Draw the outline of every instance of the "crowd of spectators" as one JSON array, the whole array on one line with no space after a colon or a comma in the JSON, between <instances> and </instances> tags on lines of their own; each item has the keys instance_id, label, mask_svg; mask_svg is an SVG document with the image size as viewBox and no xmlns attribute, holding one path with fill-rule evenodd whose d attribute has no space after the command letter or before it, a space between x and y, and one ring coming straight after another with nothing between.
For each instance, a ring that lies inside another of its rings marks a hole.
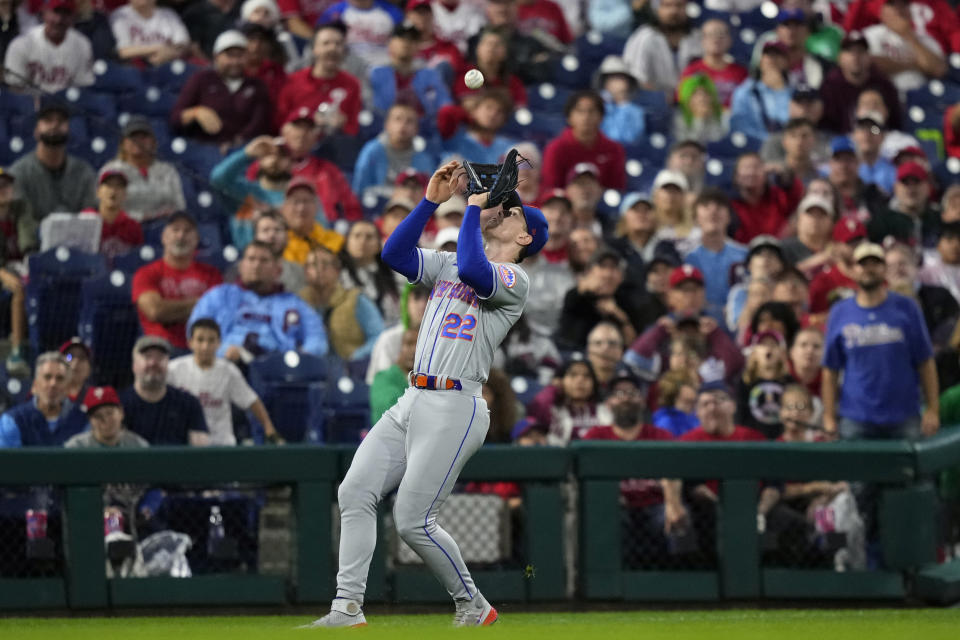
<instances>
[{"instance_id":1,"label":"crowd of spectators","mask_svg":"<svg viewBox=\"0 0 960 640\"><path fill-rule=\"evenodd\" d=\"M369 389L373 421L403 391L428 292L397 277L379 258L383 242L423 195L429 174L451 157L495 164L514 145L526 159L519 188L524 201L542 207L551 236L540 255L522 262L532 281L526 311L498 350L485 394L492 406L491 443L518 437L559 447L577 439L722 441L757 440L808 441L932 436L940 426L939 395L960 382L960 188L937 170L948 156L960 156L960 107L943 104L940 148L908 113L915 91L956 98L948 57L960 53L960 17L945 0L858 0L848 3L738 1L736 22L722 1L430 0L174 0L160 7L155 0L0 0L0 56L4 61L3 89L36 99L29 130L10 131L35 142L0 174L1 279L10 301L8 376L33 377L31 398L0 417L0 444L7 447L70 442L231 445L248 440L233 421L248 409L273 443L283 438L243 376L257 358L291 350L336 360ZM132 352L133 385L126 391L92 385L90 348L77 339L56 352L30 353L25 307L26 258L40 249L44 219L57 211L101 218L99 251L111 260L158 240L159 257L132 275L132 296L143 334ZM95 168L70 146L76 121L88 115L59 91L97 92L99 61L148 74L176 63L190 70L164 119L131 113L117 129L117 158ZM667 532L718 496L713 480L686 487L667 479L623 489L625 500ZM225 214L218 231L200 224L186 183L193 180L159 145L173 135L186 139L186 154L212 149L218 159L206 181ZM466 202L457 196L436 210L421 246L451 251ZM240 252L236 265L224 271L198 255L203 233L217 233ZM768 517L803 491L790 485L763 491L760 514ZM94 421L92 410L114 405L130 436L118 436L116 415ZM539 391L520 403L503 374ZM748 14L767 30L747 38L736 28ZM472 67L484 72L483 89L466 88L462 74ZM611 55L588 57L599 41Z\"/></svg>"}]
</instances>

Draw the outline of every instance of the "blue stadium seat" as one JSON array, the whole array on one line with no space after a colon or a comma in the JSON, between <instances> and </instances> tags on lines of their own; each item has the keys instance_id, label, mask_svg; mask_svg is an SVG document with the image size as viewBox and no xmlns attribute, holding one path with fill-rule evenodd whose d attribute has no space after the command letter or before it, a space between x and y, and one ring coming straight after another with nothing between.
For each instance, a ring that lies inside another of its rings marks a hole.
<instances>
[{"instance_id":1,"label":"blue stadium seat","mask_svg":"<svg viewBox=\"0 0 960 640\"><path fill-rule=\"evenodd\" d=\"M141 225L144 237L144 244L152 246L161 246L161 237L163 229L166 223L166 219L161 218L142 222Z\"/></svg>"},{"instance_id":2,"label":"blue stadium seat","mask_svg":"<svg viewBox=\"0 0 960 640\"><path fill-rule=\"evenodd\" d=\"M112 94L91 89L72 87L58 93L56 97L62 100L74 115L82 115L87 117L96 116L110 120L115 120L117 111L116 97Z\"/></svg>"},{"instance_id":3,"label":"blue stadium seat","mask_svg":"<svg viewBox=\"0 0 960 640\"><path fill-rule=\"evenodd\" d=\"M577 57L586 64L597 67L607 55L621 55L626 42L624 38L594 31L590 31L578 38L575 43Z\"/></svg>"},{"instance_id":4,"label":"blue stadium seat","mask_svg":"<svg viewBox=\"0 0 960 640\"><path fill-rule=\"evenodd\" d=\"M155 117L149 118L157 143L157 148L164 148L168 147L173 137L170 131L167 117Z\"/></svg>"},{"instance_id":5,"label":"blue stadium seat","mask_svg":"<svg viewBox=\"0 0 960 640\"><path fill-rule=\"evenodd\" d=\"M175 137L166 148L160 150L160 154L166 159L181 164L199 177L208 179L214 166L223 159L218 146L187 139L180 137Z\"/></svg>"},{"instance_id":6,"label":"blue stadium seat","mask_svg":"<svg viewBox=\"0 0 960 640\"><path fill-rule=\"evenodd\" d=\"M94 64L95 81L94 86L97 90L118 94L143 89L143 81L141 72L133 66L102 60L97 60Z\"/></svg>"},{"instance_id":7,"label":"blue stadium seat","mask_svg":"<svg viewBox=\"0 0 960 640\"><path fill-rule=\"evenodd\" d=\"M906 107L918 106L928 109L943 111L960 101L960 84L954 82L937 80L930 80L923 87L906 92Z\"/></svg>"},{"instance_id":8,"label":"blue stadium seat","mask_svg":"<svg viewBox=\"0 0 960 640\"><path fill-rule=\"evenodd\" d=\"M776 25L776 20L779 10L776 4L772 2L764 2L764 3L747 12L740 13L738 16L741 26L753 28L760 32L764 32L774 29Z\"/></svg>"},{"instance_id":9,"label":"blue stadium seat","mask_svg":"<svg viewBox=\"0 0 960 640\"><path fill-rule=\"evenodd\" d=\"M320 443L324 442L325 417L323 408L327 367L325 359L307 354L290 351L270 354L251 363L249 369L249 382L263 402L279 433L289 442L303 442Z\"/></svg>"},{"instance_id":10,"label":"blue stadium seat","mask_svg":"<svg viewBox=\"0 0 960 640\"><path fill-rule=\"evenodd\" d=\"M99 135L90 136L88 140L71 140L68 144L68 148L70 152L85 160L96 170L97 170L115 157L119 141L118 136L115 132L112 136L107 137Z\"/></svg>"},{"instance_id":11,"label":"blue stadium seat","mask_svg":"<svg viewBox=\"0 0 960 640\"><path fill-rule=\"evenodd\" d=\"M364 109L358 114L359 132L356 138L364 143L377 136L382 132L384 123L384 117L378 114L373 111Z\"/></svg>"},{"instance_id":12,"label":"blue stadium seat","mask_svg":"<svg viewBox=\"0 0 960 640\"><path fill-rule=\"evenodd\" d=\"M211 186L205 178L192 179L188 176L183 176L181 181L184 186L184 195L188 210L196 217L199 222L222 222L231 217L232 212L228 211L227 205L224 196ZM226 199L232 203L233 199ZM190 184L189 188L185 185Z\"/></svg>"},{"instance_id":13,"label":"blue stadium seat","mask_svg":"<svg viewBox=\"0 0 960 640\"><path fill-rule=\"evenodd\" d=\"M665 135L669 134L672 124L672 112L667 102L666 95L660 91L636 91L633 97L633 102L644 108L646 130L648 134L658 132Z\"/></svg>"},{"instance_id":14,"label":"blue stadium seat","mask_svg":"<svg viewBox=\"0 0 960 640\"><path fill-rule=\"evenodd\" d=\"M8 166L21 156L33 149L36 143L32 133L32 128L27 130L17 127L16 122L4 123L9 133L9 137L0 138L0 164Z\"/></svg>"},{"instance_id":15,"label":"blue stadium seat","mask_svg":"<svg viewBox=\"0 0 960 640\"><path fill-rule=\"evenodd\" d=\"M369 387L360 379L343 376L333 381L329 386L325 403L326 429L326 441L332 443L359 443L370 429Z\"/></svg>"},{"instance_id":16,"label":"blue stadium seat","mask_svg":"<svg viewBox=\"0 0 960 640\"><path fill-rule=\"evenodd\" d=\"M735 160L724 160L716 158L712 158L707 161L704 181L706 185L725 189L731 186L732 182L735 165Z\"/></svg>"},{"instance_id":17,"label":"blue stadium seat","mask_svg":"<svg viewBox=\"0 0 960 640\"><path fill-rule=\"evenodd\" d=\"M178 93L189 78L202 67L179 60L160 66L148 69L143 72L146 84L157 86L165 89L170 92Z\"/></svg>"},{"instance_id":18,"label":"blue stadium seat","mask_svg":"<svg viewBox=\"0 0 960 640\"><path fill-rule=\"evenodd\" d=\"M762 141L737 131L733 131L724 138L715 142L711 142L707 144L707 152L708 156L724 160L735 159L741 155L748 152L758 152L762 146Z\"/></svg>"},{"instance_id":19,"label":"blue stadium seat","mask_svg":"<svg viewBox=\"0 0 960 640\"><path fill-rule=\"evenodd\" d=\"M669 149L670 142L668 138L662 134L658 134L643 138L639 141L629 145L625 145L626 158L639 160L644 166L644 173L651 173L655 175L656 171L665 164Z\"/></svg>"},{"instance_id":20,"label":"blue stadium seat","mask_svg":"<svg viewBox=\"0 0 960 640\"><path fill-rule=\"evenodd\" d=\"M525 407L529 404L536 395L541 391L543 387L535 377L516 376L511 379L511 387L518 401Z\"/></svg>"},{"instance_id":21,"label":"blue stadium seat","mask_svg":"<svg viewBox=\"0 0 960 640\"><path fill-rule=\"evenodd\" d=\"M566 54L555 61L552 77L557 85L574 89L581 89L585 87L589 87L599 63L594 64L591 60L583 60L572 54Z\"/></svg>"},{"instance_id":22,"label":"blue stadium seat","mask_svg":"<svg viewBox=\"0 0 960 640\"><path fill-rule=\"evenodd\" d=\"M734 61L743 66L749 68L754 48L756 44L758 33L754 28L745 28L739 30L731 29L732 44L729 52Z\"/></svg>"},{"instance_id":23,"label":"blue stadium seat","mask_svg":"<svg viewBox=\"0 0 960 640\"><path fill-rule=\"evenodd\" d=\"M5 366L0 366L0 397L5 405L4 410L8 409L15 405L26 401L30 394L30 382L19 379L8 375Z\"/></svg>"},{"instance_id":24,"label":"blue stadium seat","mask_svg":"<svg viewBox=\"0 0 960 640\"><path fill-rule=\"evenodd\" d=\"M522 108L515 111L513 117L508 120L502 131L503 135L532 142L541 147L558 135L566 127L566 122L562 113L532 112L528 109Z\"/></svg>"},{"instance_id":25,"label":"blue stadium seat","mask_svg":"<svg viewBox=\"0 0 960 640\"><path fill-rule=\"evenodd\" d=\"M69 128L70 142L75 144L88 141L90 136L88 123L86 118L81 115L75 115L69 119Z\"/></svg>"},{"instance_id":26,"label":"blue stadium seat","mask_svg":"<svg viewBox=\"0 0 960 640\"><path fill-rule=\"evenodd\" d=\"M83 300L79 316L79 336L92 350L95 355L93 362L93 377L96 384L108 384L118 388L124 388L132 382L130 359L133 346L140 333L140 324L136 308L131 299L131 276L118 270L84 281L82 287Z\"/></svg>"},{"instance_id":27,"label":"blue stadium seat","mask_svg":"<svg viewBox=\"0 0 960 640\"><path fill-rule=\"evenodd\" d=\"M364 216L368 219L373 220L382 213L384 208L389 200L389 198L385 196L378 196L372 193L367 193L360 199L364 212Z\"/></svg>"},{"instance_id":28,"label":"blue stadium seat","mask_svg":"<svg viewBox=\"0 0 960 640\"><path fill-rule=\"evenodd\" d=\"M956 158L949 158L945 161L934 164L932 168L935 175L939 183L942 187L959 182L960 182L960 159Z\"/></svg>"},{"instance_id":29,"label":"blue stadium seat","mask_svg":"<svg viewBox=\"0 0 960 640\"><path fill-rule=\"evenodd\" d=\"M0 86L0 115L7 117L17 115L33 115L35 112L34 98L28 95L17 93Z\"/></svg>"},{"instance_id":30,"label":"blue stadium seat","mask_svg":"<svg viewBox=\"0 0 960 640\"><path fill-rule=\"evenodd\" d=\"M111 266L113 269L118 270L128 276L132 276L138 269L162 256L162 248L149 244L144 245L113 258Z\"/></svg>"},{"instance_id":31,"label":"blue stadium seat","mask_svg":"<svg viewBox=\"0 0 960 640\"><path fill-rule=\"evenodd\" d=\"M568 88L545 82L538 85L529 86L527 89L528 101L528 107L533 111L540 111L559 114L563 112L565 103L573 91Z\"/></svg>"},{"instance_id":32,"label":"blue stadium seat","mask_svg":"<svg viewBox=\"0 0 960 640\"><path fill-rule=\"evenodd\" d=\"M916 131L922 129L942 130L943 126L944 112L934 105L922 106L913 105L906 109L906 120L903 125L902 129L906 131Z\"/></svg>"},{"instance_id":33,"label":"blue stadium seat","mask_svg":"<svg viewBox=\"0 0 960 640\"><path fill-rule=\"evenodd\" d=\"M82 298L81 283L86 279L101 275L106 267L103 256L72 251L62 246L29 256L29 270L30 276L26 289L27 298L26 302L31 346L35 354L58 348L64 342L76 334Z\"/></svg>"},{"instance_id":34,"label":"blue stadium seat","mask_svg":"<svg viewBox=\"0 0 960 640\"><path fill-rule=\"evenodd\" d=\"M119 97L118 103L120 111L127 113L155 117L165 117L169 115L173 108L177 98L176 94L171 91L154 86L150 86L145 89L126 93Z\"/></svg>"}]
</instances>

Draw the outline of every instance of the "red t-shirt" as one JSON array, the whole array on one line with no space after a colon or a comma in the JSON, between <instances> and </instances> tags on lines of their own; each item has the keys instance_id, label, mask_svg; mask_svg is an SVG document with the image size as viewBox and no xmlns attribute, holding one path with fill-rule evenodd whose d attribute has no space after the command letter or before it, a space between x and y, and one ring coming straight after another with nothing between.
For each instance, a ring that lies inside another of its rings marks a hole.
<instances>
[{"instance_id":1,"label":"red t-shirt","mask_svg":"<svg viewBox=\"0 0 960 640\"><path fill-rule=\"evenodd\" d=\"M546 192L553 189L562 189L567 185L567 173L578 163L591 163L596 165L600 172L600 182L603 187L622 191L626 188L625 153L623 146L600 133L592 146L587 147L574 138L572 130L568 127L557 137L547 144L543 154L541 180L541 191Z\"/></svg>"},{"instance_id":2,"label":"red t-shirt","mask_svg":"<svg viewBox=\"0 0 960 640\"><path fill-rule=\"evenodd\" d=\"M853 280L845 275L834 265L825 269L815 276L810 284L809 293L810 298L809 311L812 314L822 313L828 311L832 303L839 299L849 297L855 293L857 286Z\"/></svg>"},{"instance_id":3,"label":"red t-shirt","mask_svg":"<svg viewBox=\"0 0 960 640\"><path fill-rule=\"evenodd\" d=\"M515 75L510 74L505 77L485 77L483 88L477 89L471 89L466 86L464 78L466 71L474 67L467 65L461 68L453 84L453 94L457 101L462 101L464 97L492 88L507 88L514 108L525 107L528 101L526 90L521 80Z\"/></svg>"},{"instance_id":4,"label":"red t-shirt","mask_svg":"<svg viewBox=\"0 0 960 640\"><path fill-rule=\"evenodd\" d=\"M308 25L314 26L326 9L335 4L336 0L276 0L279 8L282 18L298 17L302 18Z\"/></svg>"},{"instance_id":5,"label":"red t-shirt","mask_svg":"<svg viewBox=\"0 0 960 640\"><path fill-rule=\"evenodd\" d=\"M697 442L732 442L767 441L767 438L759 432L746 427L737 425L729 436L723 437L716 434L707 433L701 425L683 434L679 439L680 441ZM719 495L719 481L715 479L706 480L705 484L716 494Z\"/></svg>"},{"instance_id":6,"label":"red t-shirt","mask_svg":"<svg viewBox=\"0 0 960 640\"><path fill-rule=\"evenodd\" d=\"M185 270L179 270L169 266L162 258L142 267L135 273L132 284L132 299L135 305L140 296L147 292L156 291L166 300L180 300L192 298L198 298L211 288L222 283L222 275L215 267L194 261ZM183 349L187 348L186 333L186 322L162 324L148 320L138 308L141 325L145 334L164 337L174 346Z\"/></svg>"},{"instance_id":7,"label":"red t-shirt","mask_svg":"<svg viewBox=\"0 0 960 640\"><path fill-rule=\"evenodd\" d=\"M463 56L457 46L451 42L443 39L436 38L433 42L420 48L416 55L417 58L425 61L430 66L434 66L442 62L448 63L454 71L461 69L464 64Z\"/></svg>"},{"instance_id":8,"label":"red t-shirt","mask_svg":"<svg viewBox=\"0 0 960 640\"><path fill-rule=\"evenodd\" d=\"M102 224L100 246L100 253L110 258L120 255L144 244L144 237L140 223L134 220L121 211L112 223L103 220ZM99 215L97 210L92 208L81 211L81 215Z\"/></svg>"},{"instance_id":9,"label":"red t-shirt","mask_svg":"<svg viewBox=\"0 0 960 640\"><path fill-rule=\"evenodd\" d=\"M573 38L562 10L553 0L536 0L528 4L517 3L517 12L518 28L520 32L528 35L538 31L548 33L565 44L572 42Z\"/></svg>"},{"instance_id":10,"label":"red t-shirt","mask_svg":"<svg viewBox=\"0 0 960 640\"><path fill-rule=\"evenodd\" d=\"M715 84L718 96L721 102L725 107L729 107L733 91L748 77L748 70L744 67L733 62L728 63L723 69L718 70L707 66L702 59L697 59L686 66L681 75L681 79L697 74L703 74L709 77Z\"/></svg>"},{"instance_id":11,"label":"red t-shirt","mask_svg":"<svg viewBox=\"0 0 960 640\"><path fill-rule=\"evenodd\" d=\"M733 237L738 243L747 244L755 237L764 234L780 237L790 216L803 196L804 188L800 180L795 180L789 191L774 185L768 185L761 199L756 204L749 204L738 196L730 202L737 221L737 226Z\"/></svg>"},{"instance_id":12,"label":"red t-shirt","mask_svg":"<svg viewBox=\"0 0 960 640\"><path fill-rule=\"evenodd\" d=\"M910 16L916 33L927 33L939 42L944 51L951 51L952 36L960 30L960 22L955 9L943 0L910 0ZM849 4L843 19L843 29L847 32L855 29L861 30L880 21L879 17L882 7L889 0L856 0Z\"/></svg>"},{"instance_id":13,"label":"red t-shirt","mask_svg":"<svg viewBox=\"0 0 960 640\"><path fill-rule=\"evenodd\" d=\"M356 135L359 129L358 114L363 108L359 83L355 77L344 71L340 71L331 78L317 78L312 75L312 68L306 68L288 75L277 99L277 107L275 112L276 126L279 128L292 111L300 107L306 107L314 111L322 103L340 102L340 111L347 117L342 131L349 135Z\"/></svg>"},{"instance_id":14,"label":"red t-shirt","mask_svg":"<svg viewBox=\"0 0 960 640\"><path fill-rule=\"evenodd\" d=\"M663 502L663 494L659 479L645 478L632 478L622 480L620 484L621 495L629 506L633 508L644 508ZM674 439L669 432L651 425L644 424L634 440L626 440L618 436L612 426L596 426L592 428L583 436L583 440L631 441L652 440L664 441Z\"/></svg>"},{"instance_id":15,"label":"red t-shirt","mask_svg":"<svg viewBox=\"0 0 960 640\"><path fill-rule=\"evenodd\" d=\"M248 69L246 74L249 76L259 78L266 86L272 101L276 104L281 91L285 83L287 74L282 64L274 60L264 60L256 70L252 72Z\"/></svg>"}]
</instances>

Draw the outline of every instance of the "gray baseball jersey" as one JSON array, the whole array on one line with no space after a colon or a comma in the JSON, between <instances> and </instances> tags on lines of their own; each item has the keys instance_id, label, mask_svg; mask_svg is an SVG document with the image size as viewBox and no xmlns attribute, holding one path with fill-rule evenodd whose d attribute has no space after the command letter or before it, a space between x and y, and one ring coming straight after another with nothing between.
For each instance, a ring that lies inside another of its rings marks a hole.
<instances>
[{"instance_id":1,"label":"gray baseball jersey","mask_svg":"<svg viewBox=\"0 0 960 640\"><path fill-rule=\"evenodd\" d=\"M472 288L459 280L456 253L418 249L419 259L418 277L412 282L419 282L432 287L420 329L414 363L414 372L481 382L485 382L496 350L522 312L526 301L529 285L528 275L515 263L492 263L495 276L494 290L488 298L481 299Z\"/></svg>"}]
</instances>

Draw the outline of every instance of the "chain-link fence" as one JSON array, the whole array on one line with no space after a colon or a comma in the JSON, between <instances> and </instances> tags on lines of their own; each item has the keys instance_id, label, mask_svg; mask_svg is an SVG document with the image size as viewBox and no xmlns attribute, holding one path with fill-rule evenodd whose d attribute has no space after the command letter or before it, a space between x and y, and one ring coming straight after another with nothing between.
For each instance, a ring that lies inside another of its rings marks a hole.
<instances>
[{"instance_id":1,"label":"chain-link fence","mask_svg":"<svg viewBox=\"0 0 960 640\"><path fill-rule=\"evenodd\" d=\"M58 577L64 575L64 550L63 539L64 521L62 509L62 492L50 487L36 486L16 488L0 488L0 578L35 578Z\"/></svg>"}]
</instances>

